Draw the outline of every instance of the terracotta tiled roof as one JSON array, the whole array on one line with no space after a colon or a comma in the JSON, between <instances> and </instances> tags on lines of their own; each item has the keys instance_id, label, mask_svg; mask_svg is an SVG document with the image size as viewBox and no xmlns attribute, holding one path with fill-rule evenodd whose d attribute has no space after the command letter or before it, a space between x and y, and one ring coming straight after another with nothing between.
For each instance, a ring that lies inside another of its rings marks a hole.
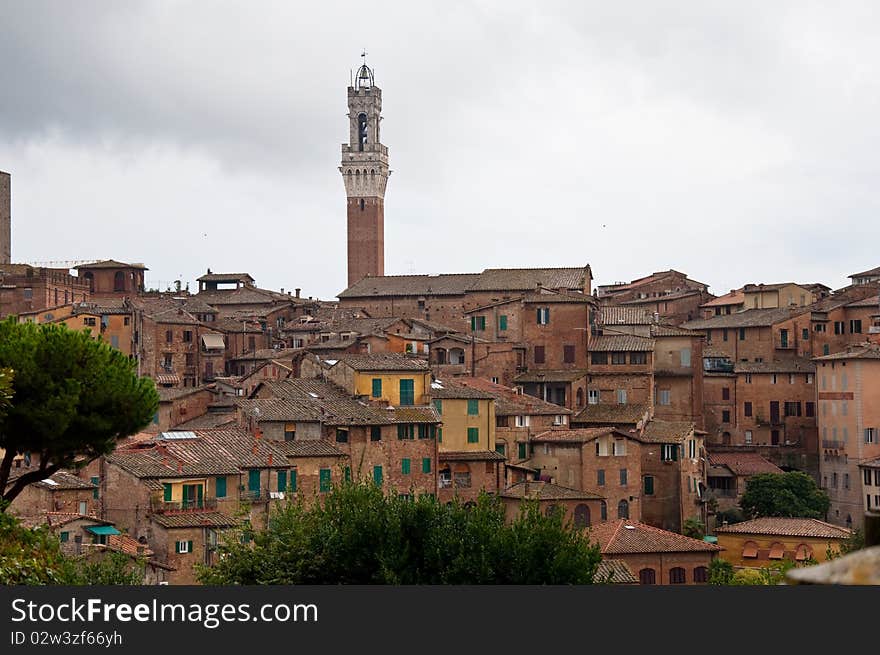
<instances>
[{"instance_id":1,"label":"terracotta tiled roof","mask_svg":"<svg viewBox=\"0 0 880 655\"><path fill-rule=\"evenodd\" d=\"M625 404L609 403L599 403L595 404L589 404L579 413L572 418L572 423L598 423L621 426L635 424L644 419L648 411L648 405L644 403Z\"/></svg>"},{"instance_id":2,"label":"terracotta tiled roof","mask_svg":"<svg viewBox=\"0 0 880 655\"><path fill-rule=\"evenodd\" d=\"M638 584L639 581L624 561L615 559L607 559L603 558L598 565L596 573L594 576L594 582L600 583L619 584Z\"/></svg>"},{"instance_id":3,"label":"terracotta tiled roof","mask_svg":"<svg viewBox=\"0 0 880 655\"><path fill-rule=\"evenodd\" d=\"M339 363L343 363L358 371L368 372L375 371L428 371L429 367L426 361L418 358L410 357L397 353L377 353L362 355L341 355L338 359Z\"/></svg>"},{"instance_id":4,"label":"terracotta tiled roof","mask_svg":"<svg viewBox=\"0 0 880 655\"><path fill-rule=\"evenodd\" d=\"M661 296L641 298L635 298L630 300L622 301L620 305L628 306L651 305L661 302L683 298L701 294L702 292L698 289L683 289L678 291L672 292Z\"/></svg>"},{"instance_id":5,"label":"terracotta tiled roof","mask_svg":"<svg viewBox=\"0 0 880 655\"><path fill-rule=\"evenodd\" d=\"M463 295L481 275L477 273L471 274L413 275L366 277L357 282L338 295L339 298L351 298L381 296L455 295Z\"/></svg>"},{"instance_id":6,"label":"terracotta tiled roof","mask_svg":"<svg viewBox=\"0 0 880 655\"><path fill-rule=\"evenodd\" d=\"M345 457L345 453L331 443L323 440L295 440L291 441L277 442L277 448L283 452L287 457Z\"/></svg>"},{"instance_id":7,"label":"terracotta tiled roof","mask_svg":"<svg viewBox=\"0 0 880 655\"><path fill-rule=\"evenodd\" d=\"M593 304L596 302L593 296L582 293L566 291L556 291L544 290L540 292L532 292L525 294L522 301L526 304L551 304L564 303L587 304Z\"/></svg>"},{"instance_id":8,"label":"terracotta tiled roof","mask_svg":"<svg viewBox=\"0 0 880 655\"><path fill-rule=\"evenodd\" d=\"M214 385L203 385L199 387L169 388L158 388L157 391L161 402L168 402L195 394L213 389Z\"/></svg>"},{"instance_id":9,"label":"terracotta tiled roof","mask_svg":"<svg viewBox=\"0 0 880 655\"><path fill-rule=\"evenodd\" d=\"M592 525L589 529L591 540L598 542L604 555L654 553L705 552L717 552L722 550L719 546L627 519L621 519Z\"/></svg>"},{"instance_id":10,"label":"terracotta tiled roof","mask_svg":"<svg viewBox=\"0 0 880 655\"><path fill-rule=\"evenodd\" d=\"M574 443L583 443L591 441L596 438L614 432L614 429L609 427L601 427L599 428L584 428L565 430L550 430L531 437L531 442L536 443L541 443L545 442L554 443L563 443L567 442Z\"/></svg>"},{"instance_id":11,"label":"terracotta tiled roof","mask_svg":"<svg viewBox=\"0 0 880 655\"><path fill-rule=\"evenodd\" d=\"M175 426L175 430L196 430L216 428L230 425L235 423L237 419L235 412L209 411L205 414Z\"/></svg>"},{"instance_id":12,"label":"terracotta tiled roof","mask_svg":"<svg viewBox=\"0 0 880 655\"><path fill-rule=\"evenodd\" d=\"M44 515L40 515L40 523L49 525L50 527L55 528L65 525L73 521L81 519L92 522L99 525L113 525L112 522L102 520L95 517L76 513L58 512L48 512Z\"/></svg>"},{"instance_id":13,"label":"terracotta tiled roof","mask_svg":"<svg viewBox=\"0 0 880 655\"><path fill-rule=\"evenodd\" d=\"M853 308L862 308L866 307L871 308L877 308L880 304L880 295L876 294L875 295L866 297L866 298L849 303L845 306Z\"/></svg>"},{"instance_id":14,"label":"terracotta tiled roof","mask_svg":"<svg viewBox=\"0 0 880 655\"><path fill-rule=\"evenodd\" d=\"M226 281L235 282L249 280L247 281L254 282L253 278L247 273L207 273L195 279L198 281L216 281L221 282Z\"/></svg>"},{"instance_id":15,"label":"terracotta tiled roof","mask_svg":"<svg viewBox=\"0 0 880 655\"><path fill-rule=\"evenodd\" d=\"M150 516L152 521L167 529L197 527L232 527L242 522L233 517L220 512L181 512L179 513L172 513L154 514Z\"/></svg>"},{"instance_id":16,"label":"terracotta tiled roof","mask_svg":"<svg viewBox=\"0 0 880 655\"><path fill-rule=\"evenodd\" d=\"M599 500L607 497L590 491L578 490L543 481L529 481L518 483L509 487L499 494L501 497L521 499L525 498L543 500L578 500L582 499Z\"/></svg>"},{"instance_id":17,"label":"terracotta tiled roof","mask_svg":"<svg viewBox=\"0 0 880 655\"><path fill-rule=\"evenodd\" d=\"M650 352L654 350L654 339L629 335L598 335L590 337L589 351L625 351Z\"/></svg>"},{"instance_id":18,"label":"terracotta tiled roof","mask_svg":"<svg viewBox=\"0 0 880 655\"><path fill-rule=\"evenodd\" d=\"M680 443L694 431L694 423L689 421L668 421L652 419L645 426L641 433L636 438L643 442L654 443Z\"/></svg>"},{"instance_id":19,"label":"terracotta tiled roof","mask_svg":"<svg viewBox=\"0 0 880 655\"><path fill-rule=\"evenodd\" d=\"M96 486L89 481L85 480L66 470L59 470L47 478L31 484L47 490L64 490L87 489L94 489ZM8 478L7 484L11 484L17 480L20 476L33 471L37 471L38 467L28 467L24 468L11 469Z\"/></svg>"},{"instance_id":20,"label":"terracotta tiled roof","mask_svg":"<svg viewBox=\"0 0 880 655\"><path fill-rule=\"evenodd\" d=\"M109 535L107 539L107 546L111 549L136 557L140 556L147 557L152 557L154 553L148 545L139 543L137 540L127 534L121 534L117 535Z\"/></svg>"},{"instance_id":21,"label":"terracotta tiled roof","mask_svg":"<svg viewBox=\"0 0 880 655\"><path fill-rule=\"evenodd\" d=\"M875 458L863 461L859 465L860 467L871 468L880 468L880 457Z\"/></svg>"},{"instance_id":22,"label":"terracotta tiled roof","mask_svg":"<svg viewBox=\"0 0 880 655\"><path fill-rule=\"evenodd\" d=\"M880 276L880 267L879 267L858 273L855 273L848 276L849 278L864 277L876 276Z\"/></svg>"},{"instance_id":23,"label":"terracotta tiled roof","mask_svg":"<svg viewBox=\"0 0 880 655\"><path fill-rule=\"evenodd\" d=\"M476 451L442 451L437 454L440 461L505 461L506 457L494 451L482 450Z\"/></svg>"},{"instance_id":24,"label":"terracotta tiled roof","mask_svg":"<svg viewBox=\"0 0 880 655\"><path fill-rule=\"evenodd\" d=\"M73 267L76 270L103 269L126 268L130 268L144 270L149 270L144 265L139 263L133 264L128 264L110 259L91 263L83 264Z\"/></svg>"},{"instance_id":25,"label":"terracotta tiled roof","mask_svg":"<svg viewBox=\"0 0 880 655\"><path fill-rule=\"evenodd\" d=\"M756 519L716 528L716 533L731 534L750 534L774 536L785 536L846 539L853 533L848 529L815 519L800 518L763 517Z\"/></svg>"},{"instance_id":26,"label":"terracotta tiled roof","mask_svg":"<svg viewBox=\"0 0 880 655\"><path fill-rule=\"evenodd\" d=\"M685 323L680 326L687 329L698 330L725 328L752 327L761 327L770 326L798 315L810 311L809 308L772 308L770 309L750 309L730 314L725 314L705 319L694 320Z\"/></svg>"},{"instance_id":27,"label":"terracotta tiled roof","mask_svg":"<svg viewBox=\"0 0 880 655\"><path fill-rule=\"evenodd\" d=\"M441 380L437 380L430 385L430 395L436 399L494 399L494 395L477 387L457 383L455 379L451 378Z\"/></svg>"},{"instance_id":28,"label":"terracotta tiled roof","mask_svg":"<svg viewBox=\"0 0 880 655\"><path fill-rule=\"evenodd\" d=\"M717 452L708 453L709 463L716 466L725 466L731 470L731 472L738 476L747 476L762 473L783 473L781 469L757 453Z\"/></svg>"},{"instance_id":29,"label":"terracotta tiled roof","mask_svg":"<svg viewBox=\"0 0 880 655\"><path fill-rule=\"evenodd\" d=\"M722 295L700 306L703 307L714 307L719 306L743 304L745 300L745 295L741 289Z\"/></svg>"},{"instance_id":30,"label":"terracotta tiled roof","mask_svg":"<svg viewBox=\"0 0 880 655\"><path fill-rule=\"evenodd\" d=\"M618 325L650 325L654 323L653 317L652 313L645 309L637 307L615 306L602 306L599 311L600 315L599 317L602 324L607 326Z\"/></svg>"},{"instance_id":31,"label":"terracotta tiled roof","mask_svg":"<svg viewBox=\"0 0 880 655\"><path fill-rule=\"evenodd\" d=\"M880 359L880 345L874 344L862 344L855 346L848 346L846 351L841 352L825 356L813 358L818 362L839 360L858 359Z\"/></svg>"},{"instance_id":32,"label":"terracotta tiled roof","mask_svg":"<svg viewBox=\"0 0 880 655\"><path fill-rule=\"evenodd\" d=\"M459 377L454 380L458 384L481 390L495 397L496 416L527 415L555 415L572 414L571 410L545 401L539 398L526 394L518 393L515 389L491 382L482 378L466 377Z\"/></svg>"},{"instance_id":33,"label":"terracotta tiled roof","mask_svg":"<svg viewBox=\"0 0 880 655\"><path fill-rule=\"evenodd\" d=\"M106 458L109 463L117 465L139 478L165 478L186 477L194 475L229 475L238 473L241 468L285 468L287 464L282 452L277 449L271 440L257 439L242 429L229 427L185 432L181 431L162 433L150 442L142 442L138 448L116 451Z\"/></svg>"},{"instance_id":34,"label":"terracotta tiled roof","mask_svg":"<svg viewBox=\"0 0 880 655\"><path fill-rule=\"evenodd\" d=\"M536 369L521 374L515 377L514 381L519 382L573 382L586 376L589 372L585 369L575 369L553 370Z\"/></svg>"},{"instance_id":35,"label":"terracotta tiled roof","mask_svg":"<svg viewBox=\"0 0 880 655\"><path fill-rule=\"evenodd\" d=\"M651 328L651 337L699 337L703 335L700 332L680 327L663 325L653 325Z\"/></svg>"},{"instance_id":36,"label":"terracotta tiled roof","mask_svg":"<svg viewBox=\"0 0 880 655\"><path fill-rule=\"evenodd\" d=\"M485 269L470 289L474 291L527 291L534 290L539 286L550 289L584 289L588 280L592 275L589 266L577 268L537 268L515 269Z\"/></svg>"},{"instance_id":37,"label":"terracotta tiled roof","mask_svg":"<svg viewBox=\"0 0 880 655\"><path fill-rule=\"evenodd\" d=\"M791 359L768 361L770 362L736 362L733 370L737 373L752 373L756 374L765 373L813 373L816 369L815 364L811 361L799 358L791 358Z\"/></svg>"}]
</instances>

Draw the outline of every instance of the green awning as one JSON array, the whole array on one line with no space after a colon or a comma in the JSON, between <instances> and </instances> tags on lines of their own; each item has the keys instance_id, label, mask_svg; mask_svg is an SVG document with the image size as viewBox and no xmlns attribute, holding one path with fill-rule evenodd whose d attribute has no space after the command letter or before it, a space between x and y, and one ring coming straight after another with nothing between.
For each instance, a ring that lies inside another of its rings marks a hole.
<instances>
[{"instance_id":1,"label":"green awning","mask_svg":"<svg viewBox=\"0 0 880 655\"><path fill-rule=\"evenodd\" d=\"M86 527L86 530L96 535L118 535L122 533L110 524L106 526L94 526Z\"/></svg>"},{"instance_id":2,"label":"green awning","mask_svg":"<svg viewBox=\"0 0 880 655\"><path fill-rule=\"evenodd\" d=\"M703 541L710 543L717 544L718 538L715 536L707 535L703 537Z\"/></svg>"}]
</instances>

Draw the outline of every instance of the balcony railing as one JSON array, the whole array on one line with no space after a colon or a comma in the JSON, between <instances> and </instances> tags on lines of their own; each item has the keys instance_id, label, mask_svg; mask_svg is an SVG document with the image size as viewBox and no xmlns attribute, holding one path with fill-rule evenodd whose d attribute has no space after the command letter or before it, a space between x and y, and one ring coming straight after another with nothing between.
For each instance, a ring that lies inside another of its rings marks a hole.
<instances>
[{"instance_id":1,"label":"balcony railing","mask_svg":"<svg viewBox=\"0 0 880 655\"><path fill-rule=\"evenodd\" d=\"M775 340L775 349L791 349L796 350L798 345L795 339L788 339L784 340L777 337Z\"/></svg>"},{"instance_id":2,"label":"balcony railing","mask_svg":"<svg viewBox=\"0 0 880 655\"><path fill-rule=\"evenodd\" d=\"M159 513L192 511L217 510L217 500L213 498L211 499L179 501L167 501L161 500L153 502L153 511Z\"/></svg>"},{"instance_id":3,"label":"balcony railing","mask_svg":"<svg viewBox=\"0 0 880 655\"><path fill-rule=\"evenodd\" d=\"M245 489L240 491L240 496L241 500L248 500L252 501L257 500L263 500L267 498L268 494L261 492L261 490L255 490Z\"/></svg>"},{"instance_id":4,"label":"balcony railing","mask_svg":"<svg viewBox=\"0 0 880 655\"><path fill-rule=\"evenodd\" d=\"M845 446L844 441L836 440L822 439L822 449L843 449Z\"/></svg>"},{"instance_id":5,"label":"balcony railing","mask_svg":"<svg viewBox=\"0 0 880 655\"><path fill-rule=\"evenodd\" d=\"M737 491L734 489L730 489L712 488L710 487L707 492L707 494L715 497L726 498L735 498L737 495Z\"/></svg>"}]
</instances>

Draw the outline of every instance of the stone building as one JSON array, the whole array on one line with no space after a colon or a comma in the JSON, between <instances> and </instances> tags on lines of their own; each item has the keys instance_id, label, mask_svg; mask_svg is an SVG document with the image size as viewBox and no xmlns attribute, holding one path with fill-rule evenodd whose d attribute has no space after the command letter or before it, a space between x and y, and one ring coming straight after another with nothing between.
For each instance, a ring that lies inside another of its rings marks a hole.
<instances>
[{"instance_id":1,"label":"stone building","mask_svg":"<svg viewBox=\"0 0 880 655\"><path fill-rule=\"evenodd\" d=\"M143 264L137 263L130 264L112 260L103 260L74 267L81 279L88 284L91 297L105 299L137 296L145 291L144 284L144 273L147 269Z\"/></svg>"},{"instance_id":2,"label":"stone building","mask_svg":"<svg viewBox=\"0 0 880 655\"><path fill-rule=\"evenodd\" d=\"M821 562L828 560L828 553L838 553L841 547L852 534L850 530L815 519L799 518L762 517L756 519L716 528L719 546L725 549L720 557L738 567L764 567L787 560L800 563L810 560Z\"/></svg>"},{"instance_id":3,"label":"stone building","mask_svg":"<svg viewBox=\"0 0 880 655\"><path fill-rule=\"evenodd\" d=\"M74 302L85 302L90 299L89 285L79 278L70 274L68 269L36 267L25 264L0 264L0 318L13 314L41 311Z\"/></svg>"}]
</instances>

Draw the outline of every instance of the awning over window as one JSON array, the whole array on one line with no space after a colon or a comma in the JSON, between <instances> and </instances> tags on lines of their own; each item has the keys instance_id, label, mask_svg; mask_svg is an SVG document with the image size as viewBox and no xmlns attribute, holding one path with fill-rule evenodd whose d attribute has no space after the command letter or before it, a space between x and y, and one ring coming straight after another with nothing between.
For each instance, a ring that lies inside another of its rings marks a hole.
<instances>
[{"instance_id":1,"label":"awning over window","mask_svg":"<svg viewBox=\"0 0 880 655\"><path fill-rule=\"evenodd\" d=\"M742 557L747 558L756 558L758 553L758 547L755 542L749 541L744 544Z\"/></svg>"},{"instance_id":2,"label":"awning over window","mask_svg":"<svg viewBox=\"0 0 880 655\"><path fill-rule=\"evenodd\" d=\"M223 337L221 334L206 334L201 336L202 343L206 349L225 349L225 345Z\"/></svg>"},{"instance_id":3,"label":"awning over window","mask_svg":"<svg viewBox=\"0 0 880 655\"><path fill-rule=\"evenodd\" d=\"M778 542L774 542L771 546L769 554L769 559L782 559L784 555L784 545Z\"/></svg>"},{"instance_id":4,"label":"awning over window","mask_svg":"<svg viewBox=\"0 0 880 655\"><path fill-rule=\"evenodd\" d=\"M167 384L172 385L180 383L180 377L175 374L158 374L155 379L156 383L161 384Z\"/></svg>"},{"instance_id":5,"label":"awning over window","mask_svg":"<svg viewBox=\"0 0 880 655\"><path fill-rule=\"evenodd\" d=\"M96 535L118 535L122 533L113 526L109 525L104 526L92 526L86 527L86 530Z\"/></svg>"}]
</instances>

